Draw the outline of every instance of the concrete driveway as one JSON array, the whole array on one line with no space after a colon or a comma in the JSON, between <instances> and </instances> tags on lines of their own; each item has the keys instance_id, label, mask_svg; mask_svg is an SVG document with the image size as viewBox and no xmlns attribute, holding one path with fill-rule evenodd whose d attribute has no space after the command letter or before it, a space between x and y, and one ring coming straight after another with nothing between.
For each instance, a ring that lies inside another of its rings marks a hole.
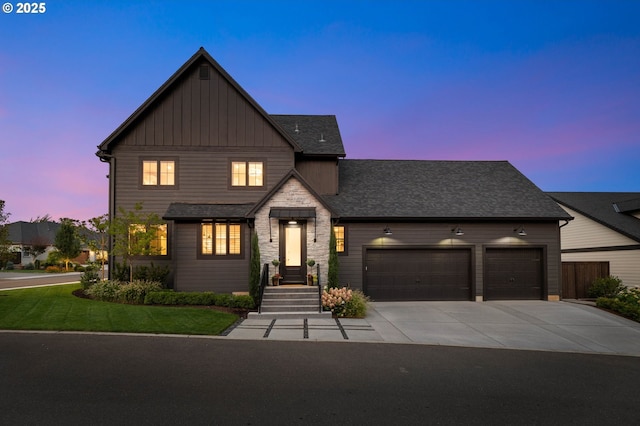
<instances>
[{"instance_id":1,"label":"concrete driveway","mask_svg":"<svg viewBox=\"0 0 640 426\"><path fill-rule=\"evenodd\" d=\"M511 349L627 355L640 356L640 324L590 306L575 303L540 301L502 301L498 302L375 302L371 304L372 308L365 319L280 319L276 320L258 319L246 319L229 333L228 338L243 339L306 340L327 341L361 341Z\"/></svg>"}]
</instances>

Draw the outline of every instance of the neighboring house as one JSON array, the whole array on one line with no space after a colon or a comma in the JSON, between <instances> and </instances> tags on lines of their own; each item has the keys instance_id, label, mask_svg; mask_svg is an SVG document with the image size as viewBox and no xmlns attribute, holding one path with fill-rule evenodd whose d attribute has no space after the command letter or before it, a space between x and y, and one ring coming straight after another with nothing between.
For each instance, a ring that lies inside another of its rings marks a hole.
<instances>
[{"instance_id":1,"label":"neighboring house","mask_svg":"<svg viewBox=\"0 0 640 426\"><path fill-rule=\"evenodd\" d=\"M584 263L586 268L590 264L605 263L605 269L611 275L618 276L627 286L640 286L640 192L552 192L548 194L576 219L561 230L562 263L573 262Z\"/></svg>"},{"instance_id":2,"label":"neighboring house","mask_svg":"<svg viewBox=\"0 0 640 426\"><path fill-rule=\"evenodd\" d=\"M142 201L145 211L157 213L165 220L153 245L158 253L147 260L171 266L170 282L177 291L241 292L248 290L251 234L257 233L262 265L279 258L283 284L305 283L306 259L315 259L320 283L326 285L331 228L335 231L340 262L339 283L362 290L375 300L435 300L560 299L560 223L572 217L510 164L503 161L415 161L347 160L336 118L330 115L269 115L202 47L118 128L98 146L97 157L110 164L110 215Z\"/></svg>"},{"instance_id":3,"label":"neighboring house","mask_svg":"<svg viewBox=\"0 0 640 426\"><path fill-rule=\"evenodd\" d=\"M36 263L36 260L45 263L50 252L56 250L54 246L56 235L60 227L60 223L51 221L37 222L32 222L18 221L7 225L9 230L9 240L12 244L10 250L14 255L15 265L25 266ZM83 264L90 260L95 260L95 253L91 251L83 244L82 253L72 262Z\"/></svg>"}]
</instances>

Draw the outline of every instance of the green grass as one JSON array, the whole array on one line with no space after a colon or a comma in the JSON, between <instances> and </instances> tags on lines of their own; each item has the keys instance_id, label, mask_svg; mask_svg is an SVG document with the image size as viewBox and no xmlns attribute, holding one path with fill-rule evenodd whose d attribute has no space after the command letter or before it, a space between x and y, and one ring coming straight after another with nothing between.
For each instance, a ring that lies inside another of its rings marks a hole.
<instances>
[{"instance_id":1,"label":"green grass","mask_svg":"<svg viewBox=\"0 0 640 426\"><path fill-rule=\"evenodd\" d=\"M136 305L129 305L97 301L74 297L72 292L80 287L79 283L67 285L4 291L0 291L0 329L21 330L89 331L104 332L156 333L175 334L212 335L220 334L237 320L238 316L209 309Z\"/></svg>"}]
</instances>

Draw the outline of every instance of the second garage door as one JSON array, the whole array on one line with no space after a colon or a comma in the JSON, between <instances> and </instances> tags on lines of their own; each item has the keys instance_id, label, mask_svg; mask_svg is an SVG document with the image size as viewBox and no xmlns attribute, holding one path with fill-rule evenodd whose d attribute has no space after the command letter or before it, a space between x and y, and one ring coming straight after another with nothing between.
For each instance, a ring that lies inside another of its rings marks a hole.
<instances>
[{"instance_id":1,"label":"second garage door","mask_svg":"<svg viewBox=\"0 0 640 426\"><path fill-rule=\"evenodd\" d=\"M466 300L471 300L472 296L471 273L471 249L368 249L366 253L365 266L365 293L375 301Z\"/></svg>"},{"instance_id":2,"label":"second garage door","mask_svg":"<svg viewBox=\"0 0 640 426\"><path fill-rule=\"evenodd\" d=\"M485 300L540 300L543 296L543 250L538 248L491 248L486 250L485 259Z\"/></svg>"}]
</instances>

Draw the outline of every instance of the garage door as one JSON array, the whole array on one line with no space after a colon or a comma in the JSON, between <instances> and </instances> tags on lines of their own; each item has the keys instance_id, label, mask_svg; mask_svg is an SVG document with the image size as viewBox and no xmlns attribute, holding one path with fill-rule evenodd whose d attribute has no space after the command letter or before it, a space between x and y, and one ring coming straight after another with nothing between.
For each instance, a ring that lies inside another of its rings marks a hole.
<instances>
[{"instance_id":1,"label":"garage door","mask_svg":"<svg viewBox=\"0 0 640 426\"><path fill-rule=\"evenodd\" d=\"M485 300L540 300L543 296L543 249L531 248L511 248L509 249L487 249L485 257Z\"/></svg>"},{"instance_id":2,"label":"garage door","mask_svg":"<svg viewBox=\"0 0 640 426\"><path fill-rule=\"evenodd\" d=\"M466 300L471 300L471 249L368 249L366 253L365 266L365 293L375 301Z\"/></svg>"}]
</instances>

